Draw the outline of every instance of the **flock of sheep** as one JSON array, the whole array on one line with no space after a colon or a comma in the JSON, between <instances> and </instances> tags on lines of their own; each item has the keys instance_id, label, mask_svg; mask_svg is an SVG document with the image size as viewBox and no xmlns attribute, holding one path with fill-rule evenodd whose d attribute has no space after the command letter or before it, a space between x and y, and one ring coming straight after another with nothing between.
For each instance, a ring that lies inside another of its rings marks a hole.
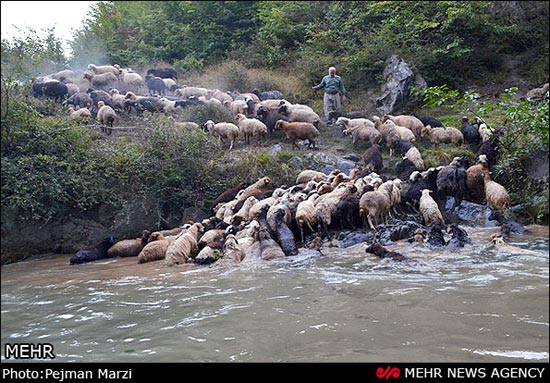
<instances>
[{"instance_id":1,"label":"flock of sheep","mask_svg":"<svg viewBox=\"0 0 550 383\"><path fill-rule=\"evenodd\" d=\"M144 232L139 239L117 241L112 235L94 249L80 251L71 258L71 263L81 263L114 256L137 256L140 263L163 259L169 265L191 262L208 263L220 260L224 262L240 262L249 259L267 259L298 254L297 242L307 247L307 234L315 238L312 247L319 247L321 238L330 238L330 230L363 228L378 231L392 218L416 213L421 218L422 232L440 230L446 227L443 208L447 197L485 204L492 209L505 213L510 206L510 197L504 187L491 179L491 170L496 164L500 133L489 128L485 122L478 118L471 122L464 116L461 129L445 127L437 119L412 115L390 115L368 117L360 112L331 113L328 123L341 128L341 134L351 136L354 149L358 141L366 142L368 147L363 154L363 166L353 169L347 174L336 169L329 174L306 169L298 175L295 185L277 188L267 176L250 185L242 184L220 196L213 207L214 216L201 222L193 222L168 231ZM239 138L248 146L253 138L259 142L280 129L292 145L300 149L296 141L308 141L308 148L315 148L319 131L327 126L313 109L306 105L289 103L279 91L240 93L177 84L177 73L171 68L151 69L144 78L133 71L110 65L98 66L90 64L87 72L61 71L33 85L33 95L56 98L67 89L62 101L72 118L96 118L106 131L116 123L120 113L128 113L132 110L168 113L176 118L180 109L190 105L216 104L229 110L232 121L207 121L202 127L231 150ZM476 152L476 164L470 165L466 158L456 157L448 165L426 169L421 153L415 145L423 141L437 147L442 144L459 147L466 144ZM394 169L397 176L392 179L379 175L386 169L381 151L387 147L391 159L397 150L403 158ZM80 75L91 85L83 93L71 80ZM200 128L197 123L186 121L175 123L185 129Z\"/></svg>"}]
</instances>

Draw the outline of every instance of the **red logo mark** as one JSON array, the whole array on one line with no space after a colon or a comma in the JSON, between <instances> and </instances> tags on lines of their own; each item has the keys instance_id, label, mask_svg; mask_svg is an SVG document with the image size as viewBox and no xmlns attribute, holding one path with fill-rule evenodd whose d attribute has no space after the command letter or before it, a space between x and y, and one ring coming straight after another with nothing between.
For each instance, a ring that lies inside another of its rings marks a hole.
<instances>
[{"instance_id":1,"label":"red logo mark","mask_svg":"<svg viewBox=\"0 0 550 383\"><path fill-rule=\"evenodd\" d=\"M400 374L400 369L397 367L393 367L393 368L389 365L388 365L385 370L381 367L377 368L376 372L376 376L380 379L381 379L385 378L387 382L391 377L395 378L399 378Z\"/></svg>"}]
</instances>

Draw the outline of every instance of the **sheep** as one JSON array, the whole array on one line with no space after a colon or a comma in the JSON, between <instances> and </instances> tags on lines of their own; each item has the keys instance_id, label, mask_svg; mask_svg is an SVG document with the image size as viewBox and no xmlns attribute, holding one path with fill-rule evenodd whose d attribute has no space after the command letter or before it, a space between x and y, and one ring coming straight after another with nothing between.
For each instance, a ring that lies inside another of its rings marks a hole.
<instances>
[{"instance_id":1,"label":"sheep","mask_svg":"<svg viewBox=\"0 0 550 383\"><path fill-rule=\"evenodd\" d=\"M105 126L112 128L114 122L117 118L116 112L109 105L105 105L103 101L99 101L98 104L97 120L102 124L102 129L103 133L106 129ZM112 134L112 129L107 129L108 134Z\"/></svg>"},{"instance_id":2,"label":"sheep","mask_svg":"<svg viewBox=\"0 0 550 383\"><path fill-rule=\"evenodd\" d=\"M100 74L110 73L116 76L118 76L120 71L120 67L116 64L112 66L113 65L107 65L97 66L93 64L89 64L88 66L88 70L93 74L99 75Z\"/></svg>"},{"instance_id":3,"label":"sheep","mask_svg":"<svg viewBox=\"0 0 550 383\"><path fill-rule=\"evenodd\" d=\"M163 80L159 77L155 77L151 75L146 75L145 79L149 93L152 96L156 94L156 93L160 95L165 95L166 93L166 86Z\"/></svg>"},{"instance_id":4,"label":"sheep","mask_svg":"<svg viewBox=\"0 0 550 383\"><path fill-rule=\"evenodd\" d=\"M312 124L318 129L321 123L321 120L318 114L313 111L303 108L290 108L285 104L279 107L278 112L288 117L290 122L306 122Z\"/></svg>"},{"instance_id":5,"label":"sheep","mask_svg":"<svg viewBox=\"0 0 550 383\"><path fill-rule=\"evenodd\" d=\"M148 241L150 233L148 230L143 230L140 238L132 239L127 239L119 241L112 245L109 249L107 253L108 257L125 257L138 256Z\"/></svg>"},{"instance_id":6,"label":"sheep","mask_svg":"<svg viewBox=\"0 0 550 383\"><path fill-rule=\"evenodd\" d=\"M60 82L56 80L52 80L41 83L36 83L32 85L32 96L36 98L46 97L47 98L52 98L58 102L62 102L64 98L68 95L68 89L67 85Z\"/></svg>"},{"instance_id":7,"label":"sheep","mask_svg":"<svg viewBox=\"0 0 550 383\"><path fill-rule=\"evenodd\" d=\"M400 115L396 116L388 115L383 115L383 122L389 120L393 121L396 125L405 127L409 129L414 133L416 137L420 137L422 128L424 128L424 125L421 120L411 115Z\"/></svg>"},{"instance_id":8,"label":"sheep","mask_svg":"<svg viewBox=\"0 0 550 383\"><path fill-rule=\"evenodd\" d=\"M430 168L422 173L415 171L410 175L410 181L402 194L402 206L415 210L419 203L423 189L428 189L434 192L437 190L437 176L440 169L434 168Z\"/></svg>"},{"instance_id":9,"label":"sheep","mask_svg":"<svg viewBox=\"0 0 550 383\"><path fill-rule=\"evenodd\" d=\"M386 124L381 122L377 116L373 117L375 129L377 129L381 134L383 140L389 148L390 157L392 156L394 143L402 139L401 135L394 125ZM414 134L409 134L409 139L414 142ZM407 135L407 133L404 134Z\"/></svg>"},{"instance_id":10,"label":"sheep","mask_svg":"<svg viewBox=\"0 0 550 383\"><path fill-rule=\"evenodd\" d=\"M148 69L146 75L151 75L155 77L166 78L171 78L175 80L176 80L178 79L177 75L177 71L173 68L169 67L165 67L163 68L152 68Z\"/></svg>"},{"instance_id":11,"label":"sheep","mask_svg":"<svg viewBox=\"0 0 550 383\"><path fill-rule=\"evenodd\" d=\"M464 137L462 133L457 129L453 127L437 128L433 128L429 125L421 129L421 136L428 136L432 144L437 147L441 143L451 144L457 146L461 146L464 142Z\"/></svg>"},{"instance_id":12,"label":"sheep","mask_svg":"<svg viewBox=\"0 0 550 383\"><path fill-rule=\"evenodd\" d=\"M428 226L428 232L427 239L428 247L433 249L434 248L440 248L446 246L446 244L443 232L445 228L442 222L436 220L431 222Z\"/></svg>"},{"instance_id":13,"label":"sheep","mask_svg":"<svg viewBox=\"0 0 550 383\"><path fill-rule=\"evenodd\" d=\"M72 83L65 83L66 86L68 91L67 94L69 97L75 94L80 92L80 88L76 84Z\"/></svg>"},{"instance_id":14,"label":"sheep","mask_svg":"<svg viewBox=\"0 0 550 383\"><path fill-rule=\"evenodd\" d=\"M193 263L204 265L210 264L215 262L219 260L223 255L221 252L224 244L220 244L220 246L210 247L212 246L206 246L201 249L193 260Z\"/></svg>"},{"instance_id":15,"label":"sheep","mask_svg":"<svg viewBox=\"0 0 550 383\"><path fill-rule=\"evenodd\" d=\"M223 242L225 238L225 229L211 229L204 232L197 241L197 246L198 250L202 250L206 246L215 247L215 244L218 243ZM203 229L204 231L204 224Z\"/></svg>"},{"instance_id":16,"label":"sheep","mask_svg":"<svg viewBox=\"0 0 550 383\"><path fill-rule=\"evenodd\" d=\"M289 122L289 118L277 112L277 110L270 110L265 107L260 105L256 111L256 118L261 121L265 124L268 130L270 136L272 136L275 128L276 122L281 119L285 121Z\"/></svg>"},{"instance_id":17,"label":"sheep","mask_svg":"<svg viewBox=\"0 0 550 383\"><path fill-rule=\"evenodd\" d=\"M114 88L109 91L109 95L111 96L111 101L110 106L117 110L124 110L124 109L126 105L126 95L124 95L120 94L119 90L115 88Z\"/></svg>"},{"instance_id":18,"label":"sheep","mask_svg":"<svg viewBox=\"0 0 550 383\"><path fill-rule=\"evenodd\" d=\"M306 109L312 112L314 112L314 111L310 106L303 104L293 104L284 99L281 99L279 102L279 108L284 105L289 112L295 109Z\"/></svg>"},{"instance_id":19,"label":"sheep","mask_svg":"<svg viewBox=\"0 0 550 383\"><path fill-rule=\"evenodd\" d=\"M484 198L484 188L485 190L484 178L485 174L489 172L489 168L486 155L480 155L476 164L469 167L466 172L466 184L469 194L470 200L474 202L481 202Z\"/></svg>"},{"instance_id":20,"label":"sheep","mask_svg":"<svg viewBox=\"0 0 550 383\"><path fill-rule=\"evenodd\" d=\"M328 121L329 123L333 123L340 117L345 117L351 119L367 118L366 114L362 112L356 111L345 112L343 111L330 111L328 115Z\"/></svg>"},{"instance_id":21,"label":"sheep","mask_svg":"<svg viewBox=\"0 0 550 383\"><path fill-rule=\"evenodd\" d=\"M69 105L73 105L74 107L83 108L91 108L93 104L93 100L92 99L87 93L81 92L77 92L69 97L68 99L64 101L62 105L64 106Z\"/></svg>"},{"instance_id":22,"label":"sheep","mask_svg":"<svg viewBox=\"0 0 550 383\"><path fill-rule=\"evenodd\" d=\"M377 172L381 172L383 169L383 158L381 154L379 145L374 144L363 152L363 159L365 166L365 170L372 172L372 171Z\"/></svg>"},{"instance_id":23,"label":"sheep","mask_svg":"<svg viewBox=\"0 0 550 383\"><path fill-rule=\"evenodd\" d=\"M373 191L366 191L361 197L359 201L359 210L360 216L363 220L363 226L366 226L367 220L369 225L372 230L376 230L372 220L373 218L378 225L378 219L385 219L391 203L391 196L387 189L378 187L379 188Z\"/></svg>"},{"instance_id":24,"label":"sheep","mask_svg":"<svg viewBox=\"0 0 550 383\"><path fill-rule=\"evenodd\" d=\"M232 217L230 223L232 225L237 225L241 223L242 222L247 222L249 219L249 213L250 209L253 205L259 201L255 196L249 196L245 201L242 206Z\"/></svg>"},{"instance_id":25,"label":"sheep","mask_svg":"<svg viewBox=\"0 0 550 383\"><path fill-rule=\"evenodd\" d=\"M292 145L300 149L300 147L295 143L296 139L303 140L308 140L308 144L307 148L311 147L315 150L315 138L319 136L319 132L315 126L311 123L305 122L287 122L283 120L278 120L275 126L275 130L282 129L285 134L287 139L292 141Z\"/></svg>"},{"instance_id":26,"label":"sheep","mask_svg":"<svg viewBox=\"0 0 550 383\"><path fill-rule=\"evenodd\" d=\"M398 134L400 138L400 140L408 141L413 143L416 141L415 134L408 128L403 126L397 125L391 120L389 119L383 123L383 125L387 125L393 128Z\"/></svg>"},{"instance_id":27,"label":"sheep","mask_svg":"<svg viewBox=\"0 0 550 383\"><path fill-rule=\"evenodd\" d=\"M92 100L93 104L92 111L93 114L97 115L97 112L99 108L97 104L101 101L106 105L112 106L111 103L111 96L106 92L102 90L94 90L93 88L89 88L88 87L87 92Z\"/></svg>"},{"instance_id":28,"label":"sheep","mask_svg":"<svg viewBox=\"0 0 550 383\"><path fill-rule=\"evenodd\" d=\"M167 97L163 97L159 99L159 101L163 106L163 110L165 113L172 114L176 114L182 109L178 109L178 105L179 105L177 101L172 101L166 98Z\"/></svg>"},{"instance_id":29,"label":"sheep","mask_svg":"<svg viewBox=\"0 0 550 383\"><path fill-rule=\"evenodd\" d=\"M410 115L420 120L423 124L425 126L429 125L433 127L443 127L443 126L442 122L435 118L426 116L427 117L420 117L414 113L413 113Z\"/></svg>"},{"instance_id":30,"label":"sheep","mask_svg":"<svg viewBox=\"0 0 550 383\"><path fill-rule=\"evenodd\" d=\"M471 244L472 240L468 236L467 232L463 229L459 227L456 223L452 223L449 228L451 235L451 239L447 242L446 249L450 251L456 251L459 247L463 247L467 244Z\"/></svg>"},{"instance_id":31,"label":"sheep","mask_svg":"<svg viewBox=\"0 0 550 383\"><path fill-rule=\"evenodd\" d=\"M457 198L456 205L460 204L461 200L468 198L468 190L466 182L467 178L467 174L466 170L469 166L469 161L461 157L455 157L450 164L441 168L437 176L436 184L438 196L443 201L446 196L452 196Z\"/></svg>"},{"instance_id":32,"label":"sheep","mask_svg":"<svg viewBox=\"0 0 550 383\"><path fill-rule=\"evenodd\" d=\"M208 120L204 125L208 132L214 137L218 137L220 145L224 142L223 140L224 138L229 140L230 144L229 150L233 150L234 143L238 136L240 132L238 127L234 123L220 122L215 124L212 120Z\"/></svg>"},{"instance_id":33,"label":"sheep","mask_svg":"<svg viewBox=\"0 0 550 383\"><path fill-rule=\"evenodd\" d=\"M464 141L468 144L471 144L478 145L481 139L478 129L477 129L471 124L469 122L468 118L464 115L461 120L462 129L462 133L464 137Z\"/></svg>"},{"instance_id":34,"label":"sheep","mask_svg":"<svg viewBox=\"0 0 550 383\"><path fill-rule=\"evenodd\" d=\"M179 235L174 242L169 245L166 254L166 266L172 266L178 264L182 264L187 262L189 258L193 258L196 254L198 248L197 245L197 241L204 228L201 223L194 223L186 232Z\"/></svg>"},{"instance_id":35,"label":"sheep","mask_svg":"<svg viewBox=\"0 0 550 383\"><path fill-rule=\"evenodd\" d=\"M411 259L397 252L386 250L388 249L384 248L380 242L376 242L365 248L365 252L368 253L373 254L380 258L384 259L385 258L389 258L396 261L405 261Z\"/></svg>"},{"instance_id":36,"label":"sheep","mask_svg":"<svg viewBox=\"0 0 550 383\"><path fill-rule=\"evenodd\" d=\"M89 81L92 86L107 89L111 88L116 86L118 82L118 77L114 74L110 72L107 72L99 74L94 74L90 72L84 72L84 78Z\"/></svg>"},{"instance_id":37,"label":"sheep","mask_svg":"<svg viewBox=\"0 0 550 383\"><path fill-rule=\"evenodd\" d=\"M475 117L472 123L473 124L477 125L477 129L479 133L482 143L484 143L492 138L493 134L493 130L489 128L486 123L479 118Z\"/></svg>"},{"instance_id":38,"label":"sheep","mask_svg":"<svg viewBox=\"0 0 550 383\"><path fill-rule=\"evenodd\" d=\"M248 182L242 182L237 185L224 191L213 201L211 206L214 207L218 205L220 203L228 202L234 198L240 190L245 188L249 186L251 184Z\"/></svg>"},{"instance_id":39,"label":"sheep","mask_svg":"<svg viewBox=\"0 0 550 383\"><path fill-rule=\"evenodd\" d=\"M276 240L281 247L285 256L290 256L297 255L299 251L296 245L294 235L288 226L285 220L285 216L286 212L284 209L279 209L275 214L275 225L273 229L276 234Z\"/></svg>"},{"instance_id":40,"label":"sheep","mask_svg":"<svg viewBox=\"0 0 550 383\"><path fill-rule=\"evenodd\" d=\"M403 157L403 159L407 159L413 163L417 171L424 171L424 163L421 155L418 149L409 141L400 140L394 142L393 146L397 147Z\"/></svg>"},{"instance_id":41,"label":"sheep","mask_svg":"<svg viewBox=\"0 0 550 383\"><path fill-rule=\"evenodd\" d=\"M248 106L245 100L236 100L234 101L226 101L224 102L224 106L230 110L233 116L237 116L239 114L248 115Z\"/></svg>"},{"instance_id":42,"label":"sheep","mask_svg":"<svg viewBox=\"0 0 550 383\"><path fill-rule=\"evenodd\" d=\"M107 258L108 249L115 243L117 242L118 238L112 235L106 238L100 243L92 249L83 249L76 252L70 259L70 265L91 262Z\"/></svg>"},{"instance_id":43,"label":"sheep","mask_svg":"<svg viewBox=\"0 0 550 383\"><path fill-rule=\"evenodd\" d=\"M479 148L477 152L477 156L485 155L488 163L489 169L496 165L499 156L499 152L500 138L502 134L502 131L496 130L492 138L482 143Z\"/></svg>"},{"instance_id":44,"label":"sheep","mask_svg":"<svg viewBox=\"0 0 550 383\"><path fill-rule=\"evenodd\" d=\"M216 99L222 103L222 106L225 101L233 101L233 98L228 94L218 89L208 89L205 97L208 99Z\"/></svg>"},{"instance_id":45,"label":"sheep","mask_svg":"<svg viewBox=\"0 0 550 383\"><path fill-rule=\"evenodd\" d=\"M352 135L352 145L355 149L356 142L360 139L370 143L371 145L375 145L381 142L382 138L381 133L372 126L365 125L367 126L351 127L351 126L343 130L343 135Z\"/></svg>"},{"instance_id":46,"label":"sheep","mask_svg":"<svg viewBox=\"0 0 550 383\"><path fill-rule=\"evenodd\" d=\"M269 100L264 100L259 102L257 106L257 109L263 108L269 112L278 112L278 110L281 104L282 101L284 105L284 101L280 99L267 99Z\"/></svg>"},{"instance_id":47,"label":"sheep","mask_svg":"<svg viewBox=\"0 0 550 383\"><path fill-rule=\"evenodd\" d=\"M145 80L140 74L133 72L125 72L121 70L119 76L121 83L125 85L127 89L131 89L137 91L144 89L147 85Z\"/></svg>"},{"instance_id":48,"label":"sheep","mask_svg":"<svg viewBox=\"0 0 550 383\"><path fill-rule=\"evenodd\" d=\"M257 137L263 139L265 139L268 131L266 125L262 122L260 120L248 118L243 114L236 114L236 120L242 134L243 134L245 143L250 145L250 137Z\"/></svg>"},{"instance_id":49,"label":"sheep","mask_svg":"<svg viewBox=\"0 0 550 383\"><path fill-rule=\"evenodd\" d=\"M435 221L439 221L443 224L445 224L445 221L439 209L437 204L434 199L429 194L433 191L429 189L423 189L419 204L419 208L424 220L426 226Z\"/></svg>"},{"instance_id":50,"label":"sheep","mask_svg":"<svg viewBox=\"0 0 550 383\"><path fill-rule=\"evenodd\" d=\"M171 91L174 92L178 87L177 83L171 78L162 78L162 79L165 84L166 89Z\"/></svg>"},{"instance_id":51,"label":"sheep","mask_svg":"<svg viewBox=\"0 0 550 383\"><path fill-rule=\"evenodd\" d=\"M295 184L306 184L310 181L313 180L319 182L327 179L327 175L325 173L309 169L307 169L302 171L298 174Z\"/></svg>"},{"instance_id":52,"label":"sheep","mask_svg":"<svg viewBox=\"0 0 550 383\"><path fill-rule=\"evenodd\" d=\"M186 99L192 96L198 97L203 96L207 97L209 93L209 90L205 88L189 86L183 86L183 87L175 90L174 93L184 99Z\"/></svg>"},{"instance_id":53,"label":"sheep","mask_svg":"<svg viewBox=\"0 0 550 383\"><path fill-rule=\"evenodd\" d=\"M503 213L497 210L492 210L487 219L490 220L496 220L502 227L506 226L510 232L524 234L527 230L522 224L513 220L506 218Z\"/></svg>"},{"instance_id":54,"label":"sheep","mask_svg":"<svg viewBox=\"0 0 550 383\"><path fill-rule=\"evenodd\" d=\"M245 188L243 192L238 199L239 202L244 202L249 196L254 196L260 199L260 196L268 193L272 193L273 189L273 182L270 177L265 176L260 178L254 183Z\"/></svg>"},{"instance_id":55,"label":"sheep","mask_svg":"<svg viewBox=\"0 0 550 383\"><path fill-rule=\"evenodd\" d=\"M255 102L258 103L261 101L257 95L253 93L241 93L237 91L233 91L231 94L234 100L241 100L246 101L247 99L251 99Z\"/></svg>"},{"instance_id":56,"label":"sheep","mask_svg":"<svg viewBox=\"0 0 550 383\"><path fill-rule=\"evenodd\" d=\"M321 196L316 200L315 207L315 217L317 221L319 234L322 237L324 233L330 239L330 235L328 229L332 222L332 217L336 215L337 210L336 209L338 204L343 197L357 192L357 189L355 185L351 183L341 183L331 192Z\"/></svg>"},{"instance_id":57,"label":"sheep","mask_svg":"<svg viewBox=\"0 0 550 383\"><path fill-rule=\"evenodd\" d=\"M75 71L67 69L54 73L49 76L49 77L53 79L59 80L60 82L64 82L65 79L76 79L77 75Z\"/></svg>"},{"instance_id":58,"label":"sheep","mask_svg":"<svg viewBox=\"0 0 550 383\"><path fill-rule=\"evenodd\" d=\"M317 220L315 214L315 200L319 198L319 193L311 193L306 200L299 203L296 209L295 217L295 221L300 231L301 235L301 241L305 248L304 235L304 227L306 224L311 232L314 232L313 226L317 225Z\"/></svg>"},{"instance_id":59,"label":"sheep","mask_svg":"<svg viewBox=\"0 0 550 383\"><path fill-rule=\"evenodd\" d=\"M526 94L526 99L531 100L535 100L535 101L539 100L543 100L546 95L547 92L548 94L550 84L549 83L545 83L542 87L529 90Z\"/></svg>"},{"instance_id":60,"label":"sheep","mask_svg":"<svg viewBox=\"0 0 550 383\"><path fill-rule=\"evenodd\" d=\"M87 108L83 108L76 110L72 107L69 107L68 112L69 116L74 119L79 119L88 120L92 118L92 114L91 113Z\"/></svg>"},{"instance_id":61,"label":"sheep","mask_svg":"<svg viewBox=\"0 0 550 383\"><path fill-rule=\"evenodd\" d=\"M279 91L276 90L268 91L261 92L257 89L253 89L252 92L253 93L258 97L260 101L268 100L269 99L281 99L283 98L283 94Z\"/></svg>"},{"instance_id":62,"label":"sheep","mask_svg":"<svg viewBox=\"0 0 550 383\"><path fill-rule=\"evenodd\" d=\"M239 240L232 234L230 234L226 237L223 249L223 259L232 261L233 262L239 263L243 260L245 256L245 252L239 247Z\"/></svg>"},{"instance_id":63,"label":"sheep","mask_svg":"<svg viewBox=\"0 0 550 383\"><path fill-rule=\"evenodd\" d=\"M485 194L488 207L504 212L510 208L511 201L508 193L504 187L498 183L492 180L490 176L492 172L488 172L484 174L485 188Z\"/></svg>"},{"instance_id":64,"label":"sheep","mask_svg":"<svg viewBox=\"0 0 550 383\"><path fill-rule=\"evenodd\" d=\"M264 260L270 260L283 257L285 256L285 254L280 246L270 235L266 228L262 227L259 231L258 236L260 245L261 253L261 258Z\"/></svg>"},{"instance_id":65,"label":"sheep","mask_svg":"<svg viewBox=\"0 0 550 383\"><path fill-rule=\"evenodd\" d=\"M138 264L159 260L165 259L166 254L170 241L160 232L154 232L150 234L148 243L145 245L138 255Z\"/></svg>"}]
</instances>

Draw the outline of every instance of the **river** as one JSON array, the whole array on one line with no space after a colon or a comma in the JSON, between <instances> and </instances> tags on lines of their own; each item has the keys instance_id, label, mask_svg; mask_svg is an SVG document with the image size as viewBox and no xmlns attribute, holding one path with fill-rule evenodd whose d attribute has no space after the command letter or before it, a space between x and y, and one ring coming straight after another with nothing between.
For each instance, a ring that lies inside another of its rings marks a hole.
<instances>
[{"instance_id":1,"label":"river","mask_svg":"<svg viewBox=\"0 0 550 383\"><path fill-rule=\"evenodd\" d=\"M322 257L308 253L279 260L235 267L231 269L190 265L167 267L161 261L139 265L136 258L111 259L83 265L69 265L69 255L54 255L1 266L1 325L2 361L5 343L32 342L53 344L57 362L389 362L549 362L549 242L547 226L528 226L529 234L513 234L509 249L500 250L490 246L489 238L498 228L465 227L474 243L456 252L432 251L423 245L414 246L405 241L387 247L413 258L414 262L397 262L365 254L363 243L345 249L326 248Z\"/></svg>"}]
</instances>

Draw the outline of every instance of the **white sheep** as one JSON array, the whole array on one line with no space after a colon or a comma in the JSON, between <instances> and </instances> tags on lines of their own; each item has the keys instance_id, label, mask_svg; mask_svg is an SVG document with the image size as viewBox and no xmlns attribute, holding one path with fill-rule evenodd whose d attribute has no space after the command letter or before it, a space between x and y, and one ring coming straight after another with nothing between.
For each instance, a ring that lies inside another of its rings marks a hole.
<instances>
[{"instance_id":1,"label":"white sheep","mask_svg":"<svg viewBox=\"0 0 550 383\"><path fill-rule=\"evenodd\" d=\"M234 101L225 101L223 105L230 110L233 115L233 116L237 116L239 114L247 115L248 113L248 107L247 103L243 100L236 100Z\"/></svg>"},{"instance_id":2,"label":"white sheep","mask_svg":"<svg viewBox=\"0 0 550 383\"><path fill-rule=\"evenodd\" d=\"M423 189L422 192L419 203L419 209L423 217L426 226L430 225L433 221L439 221L443 224L445 224L445 221L439 208L437 204L434 199L430 196L431 190L429 189Z\"/></svg>"},{"instance_id":3,"label":"white sheep","mask_svg":"<svg viewBox=\"0 0 550 383\"><path fill-rule=\"evenodd\" d=\"M96 118L102 125L102 131L105 131L105 126L112 128L114 122L118 117L116 113L113 108L108 105L105 105L103 101L99 101L97 106L98 110ZM113 131L109 128L108 132L109 134Z\"/></svg>"},{"instance_id":4,"label":"white sheep","mask_svg":"<svg viewBox=\"0 0 550 383\"><path fill-rule=\"evenodd\" d=\"M201 223L194 223L187 231L180 233L176 240L169 245L166 254L166 265L169 266L186 263L188 259L195 256L198 248L197 243L199 236L204 230L204 228Z\"/></svg>"},{"instance_id":5,"label":"white sheep","mask_svg":"<svg viewBox=\"0 0 550 383\"><path fill-rule=\"evenodd\" d=\"M266 136L268 131L267 127L261 120L248 118L243 114L240 113L236 115L236 120L242 134L243 134L245 143L250 145L250 137L257 137L263 140Z\"/></svg>"},{"instance_id":6,"label":"white sheep","mask_svg":"<svg viewBox=\"0 0 550 383\"><path fill-rule=\"evenodd\" d=\"M133 72L128 72L121 70L119 77L120 81L128 88L137 91L148 88L144 78L140 74Z\"/></svg>"},{"instance_id":7,"label":"white sheep","mask_svg":"<svg viewBox=\"0 0 550 383\"><path fill-rule=\"evenodd\" d=\"M111 97L111 105L112 107L120 110L124 110L126 102L126 95L124 95L120 94L119 90L115 88L112 88L109 92L109 93Z\"/></svg>"},{"instance_id":8,"label":"white sheep","mask_svg":"<svg viewBox=\"0 0 550 383\"><path fill-rule=\"evenodd\" d=\"M223 143L223 139L228 139L230 143L229 151L233 149L234 143L237 138L239 134L239 129L236 125L232 123L222 122L215 124L212 120L208 120L204 125L204 126L213 137L218 137L220 144Z\"/></svg>"},{"instance_id":9,"label":"white sheep","mask_svg":"<svg viewBox=\"0 0 550 383\"><path fill-rule=\"evenodd\" d=\"M311 232L314 232L313 226L317 225L317 220L315 214L315 200L319 198L319 193L311 193L307 200L300 202L296 208L295 219L297 225L300 230L301 236L301 240L305 247L304 236L304 227L306 224Z\"/></svg>"},{"instance_id":10,"label":"white sheep","mask_svg":"<svg viewBox=\"0 0 550 383\"><path fill-rule=\"evenodd\" d=\"M321 122L319 115L315 112L311 110L303 108L297 108L289 109L287 105L283 105L277 110L282 114L288 117L290 122L306 122L311 124L315 126L316 128L320 126Z\"/></svg>"},{"instance_id":11,"label":"white sheep","mask_svg":"<svg viewBox=\"0 0 550 383\"><path fill-rule=\"evenodd\" d=\"M418 149L414 146L412 146L405 154L403 159L407 159L413 163L418 171L423 171L424 169L424 163L421 154Z\"/></svg>"},{"instance_id":12,"label":"white sheep","mask_svg":"<svg viewBox=\"0 0 550 383\"><path fill-rule=\"evenodd\" d=\"M81 108L77 110L76 111L73 107L69 107L68 112L68 113L71 118L88 120L92 118L92 115L88 108Z\"/></svg>"},{"instance_id":13,"label":"white sheep","mask_svg":"<svg viewBox=\"0 0 550 383\"><path fill-rule=\"evenodd\" d=\"M97 74L111 73L116 76L118 76L120 72L120 66L116 64L114 65L107 65L97 66L93 64L88 64L88 68L92 73Z\"/></svg>"},{"instance_id":14,"label":"white sheep","mask_svg":"<svg viewBox=\"0 0 550 383\"><path fill-rule=\"evenodd\" d=\"M186 99L191 96L199 97L202 96L207 96L209 91L208 89L199 87L187 86L184 85L183 87L175 90L174 93L179 96L183 99Z\"/></svg>"},{"instance_id":15,"label":"white sheep","mask_svg":"<svg viewBox=\"0 0 550 383\"><path fill-rule=\"evenodd\" d=\"M390 119L389 119L382 124L387 125L388 125L394 128L397 132L400 138L400 140L408 141L412 143L416 141L415 134L408 128L403 126L397 125Z\"/></svg>"}]
</instances>

